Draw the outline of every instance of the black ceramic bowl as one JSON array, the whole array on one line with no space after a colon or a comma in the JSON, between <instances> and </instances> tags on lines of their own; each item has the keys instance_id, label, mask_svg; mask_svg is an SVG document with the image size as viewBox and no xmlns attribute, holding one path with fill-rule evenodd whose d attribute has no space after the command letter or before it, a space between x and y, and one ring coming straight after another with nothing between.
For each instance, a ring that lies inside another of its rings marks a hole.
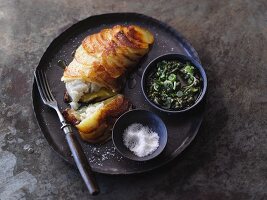
<instances>
[{"instance_id":1,"label":"black ceramic bowl","mask_svg":"<svg viewBox=\"0 0 267 200\"><path fill-rule=\"evenodd\" d=\"M166 145L167 141L167 130L165 125L163 121L155 114L149 111L143 110L133 110L123 114L123 115L119 117L114 125L112 135L112 139L114 144L116 148L123 156L136 161L146 161L154 158L160 154L162 152ZM123 134L126 128L132 124L134 123L139 123L145 125L143 126L147 126L159 135L159 147L151 154L147 156L143 157L139 157L132 152L124 145L123 140Z\"/></svg>"},{"instance_id":2,"label":"black ceramic bowl","mask_svg":"<svg viewBox=\"0 0 267 200\"><path fill-rule=\"evenodd\" d=\"M144 71L142 76L141 83L142 91L146 99L150 104L151 105L157 109L168 113L181 113L190 110L196 106L203 98L206 92L207 88L207 79L206 74L201 64L192 58L184 55L178 54L166 54L161 56L160 56L155 59L148 64ZM180 110L171 110L165 109L163 108L151 101L147 95L146 87L147 83L146 83L148 75L154 70L157 64L164 60L169 60L167 61L173 60L177 60L180 62L184 63L188 62L198 69L199 73L202 78L202 89L201 93L193 105L190 106Z\"/></svg>"}]
</instances>

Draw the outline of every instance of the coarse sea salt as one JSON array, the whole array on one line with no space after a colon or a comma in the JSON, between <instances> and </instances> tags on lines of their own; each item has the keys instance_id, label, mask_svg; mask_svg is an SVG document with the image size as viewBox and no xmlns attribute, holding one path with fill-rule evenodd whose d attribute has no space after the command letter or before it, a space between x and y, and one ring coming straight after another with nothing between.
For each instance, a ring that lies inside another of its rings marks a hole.
<instances>
[{"instance_id":1,"label":"coarse sea salt","mask_svg":"<svg viewBox=\"0 0 267 200\"><path fill-rule=\"evenodd\" d=\"M139 123L133 123L135 124L131 124L128 128L126 128L123 134L123 141L125 146L130 149L133 153L139 157L144 157L151 154L158 148L159 144L159 135L148 127L143 125Z\"/></svg>"}]
</instances>

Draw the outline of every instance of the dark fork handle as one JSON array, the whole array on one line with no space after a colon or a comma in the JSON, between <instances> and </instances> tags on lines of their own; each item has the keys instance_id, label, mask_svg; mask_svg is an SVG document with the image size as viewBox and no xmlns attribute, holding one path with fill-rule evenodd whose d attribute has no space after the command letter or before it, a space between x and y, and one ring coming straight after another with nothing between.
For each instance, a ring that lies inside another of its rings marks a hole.
<instances>
[{"instance_id":1,"label":"dark fork handle","mask_svg":"<svg viewBox=\"0 0 267 200\"><path fill-rule=\"evenodd\" d=\"M76 137L72 132L67 132L66 134L66 138L76 164L85 183L91 195L97 195L99 192L99 188L88 161L83 151L81 146Z\"/></svg>"}]
</instances>

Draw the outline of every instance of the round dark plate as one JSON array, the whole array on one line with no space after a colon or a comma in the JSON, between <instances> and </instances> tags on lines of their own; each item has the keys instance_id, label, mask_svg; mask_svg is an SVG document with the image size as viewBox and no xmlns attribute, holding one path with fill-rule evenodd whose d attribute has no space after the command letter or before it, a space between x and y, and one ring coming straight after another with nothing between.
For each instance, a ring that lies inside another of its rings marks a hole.
<instances>
[{"instance_id":1,"label":"round dark plate","mask_svg":"<svg viewBox=\"0 0 267 200\"><path fill-rule=\"evenodd\" d=\"M80 140L86 155L91 165L92 169L96 172L108 174L128 174L145 172L159 167L169 162L182 152L190 143L194 138L197 133L202 121L204 109L203 103L191 112L175 115L169 115L156 110L150 106L143 96L141 89L141 78L144 67L152 60L160 55L168 53L180 53L191 57L199 61L198 55L192 46L176 31L167 25L157 20L147 16L135 13L112 13L92 16L73 25L57 37L50 45L44 54L37 68L42 69L46 72L52 92L57 100L60 108L65 109L68 105L63 102L63 94L65 90L64 82L59 81L63 73L63 69L57 65L58 60L64 60L68 65L73 58L72 53L86 36L99 31L104 28L111 27L117 24L127 25L128 24L139 25L151 31L155 37L155 41L148 55L143 58L136 69L128 78L124 89L122 93L129 98L136 108L150 110L158 114L165 123L168 130L168 141L165 149L158 157L150 161L140 162L130 160L121 156L115 149L111 140L103 145L94 145L86 143ZM35 83L34 82L32 93L33 105L35 114L40 127L49 144L63 159L74 165L64 134L60 129L60 124L56 112L43 104L41 100ZM78 134L74 127L74 134Z\"/></svg>"}]
</instances>

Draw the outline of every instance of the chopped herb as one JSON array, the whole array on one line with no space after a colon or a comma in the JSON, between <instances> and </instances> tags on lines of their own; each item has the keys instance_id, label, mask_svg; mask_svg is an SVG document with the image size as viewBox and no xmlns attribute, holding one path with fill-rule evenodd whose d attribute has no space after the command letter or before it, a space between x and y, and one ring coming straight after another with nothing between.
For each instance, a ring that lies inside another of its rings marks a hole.
<instances>
[{"instance_id":1,"label":"chopped herb","mask_svg":"<svg viewBox=\"0 0 267 200\"><path fill-rule=\"evenodd\" d=\"M148 82L147 89L148 97L156 104L166 109L180 110L190 106L194 104L201 92L201 86L202 80L197 69L193 65L189 63L182 63L178 61L167 61L165 60L158 63L154 72L148 76Z\"/></svg>"}]
</instances>

